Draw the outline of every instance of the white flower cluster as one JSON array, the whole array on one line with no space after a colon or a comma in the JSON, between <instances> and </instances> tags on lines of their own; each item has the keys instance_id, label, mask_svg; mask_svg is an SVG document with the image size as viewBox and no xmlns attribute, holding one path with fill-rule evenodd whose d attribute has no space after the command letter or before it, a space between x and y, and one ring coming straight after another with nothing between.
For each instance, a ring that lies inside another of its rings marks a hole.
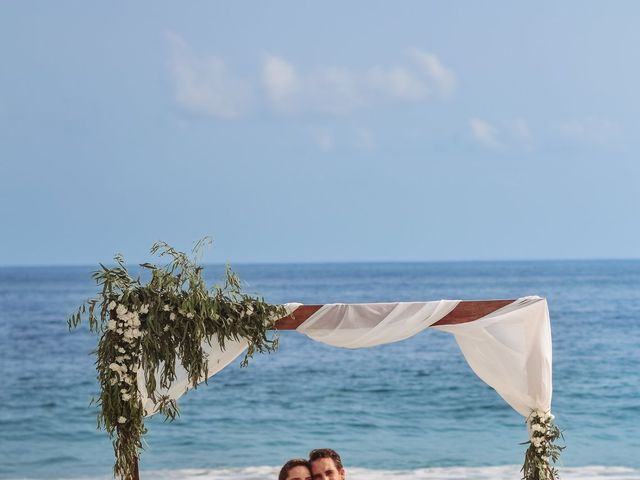
<instances>
[{"instance_id":1,"label":"white flower cluster","mask_svg":"<svg viewBox=\"0 0 640 480\"><path fill-rule=\"evenodd\" d=\"M118 303L116 307L114 300L108 305L110 312L114 309L110 307L115 307L117 321L112 319L108 321L107 329L115 332L123 336L123 340L127 343L132 343L135 338L139 338L141 335L139 328L141 324L139 315L147 313L150 305L143 305L136 311L129 311L125 305Z\"/></svg>"},{"instance_id":2,"label":"white flower cluster","mask_svg":"<svg viewBox=\"0 0 640 480\"><path fill-rule=\"evenodd\" d=\"M136 378L139 367L137 356L133 354L138 347L134 344L136 339L140 338L142 334L140 328L141 324L140 315L147 314L149 310L149 304L142 305L136 310L131 311L124 305L111 301L107 306L109 312L115 311L116 319L108 320L107 329L121 336L119 344L115 346L116 352L115 361L109 365L109 369L114 373L110 380L110 385L119 384L122 401L129 401L137 393ZM123 424L127 422L127 417L119 416L118 423Z\"/></svg>"},{"instance_id":3,"label":"white flower cluster","mask_svg":"<svg viewBox=\"0 0 640 480\"><path fill-rule=\"evenodd\" d=\"M527 420L531 444L535 447L537 453L541 455L548 455L551 430L551 423L555 417L548 412L544 412L534 409Z\"/></svg>"}]
</instances>

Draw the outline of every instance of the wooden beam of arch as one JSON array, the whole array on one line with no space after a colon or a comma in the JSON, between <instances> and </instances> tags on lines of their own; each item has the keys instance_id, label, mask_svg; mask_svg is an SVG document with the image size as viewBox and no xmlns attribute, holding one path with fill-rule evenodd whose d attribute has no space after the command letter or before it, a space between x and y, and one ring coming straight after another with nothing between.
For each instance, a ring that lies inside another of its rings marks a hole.
<instances>
[{"instance_id":1,"label":"wooden beam of arch","mask_svg":"<svg viewBox=\"0 0 640 480\"><path fill-rule=\"evenodd\" d=\"M511 304L515 300L484 300L480 301L462 301L448 314L432 326L458 324L470 322L483 317L507 305ZM323 305L302 305L295 310L288 316L282 318L276 321L276 330L294 330L312 315L318 311Z\"/></svg>"}]
</instances>

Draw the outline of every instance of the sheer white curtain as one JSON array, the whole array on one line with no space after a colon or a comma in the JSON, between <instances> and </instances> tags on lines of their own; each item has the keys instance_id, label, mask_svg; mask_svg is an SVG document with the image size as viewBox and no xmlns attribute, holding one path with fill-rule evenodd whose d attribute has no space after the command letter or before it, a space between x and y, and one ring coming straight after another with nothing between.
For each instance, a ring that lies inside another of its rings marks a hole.
<instances>
[{"instance_id":1,"label":"sheer white curtain","mask_svg":"<svg viewBox=\"0 0 640 480\"><path fill-rule=\"evenodd\" d=\"M333 346L347 348L364 348L403 340L420 332L450 313L458 304L459 300L439 300L441 301L423 302L373 303L369 304L325 304L296 329L313 339Z\"/></svg>"},{"instance_id":2,"label":"sheer white curtain","mask_svg":"<svg viewBox=\"0 0 640 480\"><path fill-rule=\"evenodd\" d=\"M453 334L465 358L472 369L483 381L496 390L499 395L520 414L526 417L535 409L547 412L551 410L552 387L552 350L551 331L547 301L539 297L524 297L478 320L462 324L433 327Z\"/></svg>"},{"instance_id":3,"label":"sheer white curtain","mask_svg":"<svg viewBox=\"0 0 640 480\"><path fill-rule=\"evenodd\" d=\"M477 375L500 394L508 404L525 417L534 409L550 411L552 384L552 360L550 324L546 299L538 297L524 297L478 320L455 325L438 326L434 328L453 334L468 363ZM437 322L455 308L459 301L443 300L431 302L411 302L368 304L335 304L325 305L296 329L313 339L336 347L361 348L399 341L416 334Z\"/></svg>"},{"instance_id":4,"label":"sheer white curtain","mask_svg":"<svg viewBox=\"0 0 640 480\"><path fill-rule=\"evenodd\" d=\"M224 368L235 359L247 348L247 344L246 340L236 341L225 341L225 350L223 351L219 348L217 336L211 339L211 345L204 343L203 348L208 358L208 378L214 375ZM180 362L176 360L175 370L176 374L176 378L168 388L160 388L160 372L161 368L155 372L157 388L156 389L156 398L160 398L166 396L172 399L176 400L193 387L188 377L188 373ZM141 368L137 374L137 383L144 410L146 416L153 415L157 410L157 406L149 396L146 389L145 373ZM198 383L204 382L205 378L201 378Z\"/></svg>"}]
</instances>

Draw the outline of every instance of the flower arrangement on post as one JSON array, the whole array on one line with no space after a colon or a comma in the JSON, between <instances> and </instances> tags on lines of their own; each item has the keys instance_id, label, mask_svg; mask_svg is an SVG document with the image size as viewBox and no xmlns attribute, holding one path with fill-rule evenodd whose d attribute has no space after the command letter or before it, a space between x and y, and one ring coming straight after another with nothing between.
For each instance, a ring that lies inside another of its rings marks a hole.
<instances>
[{"instance_id":1,"label":"flower arrangement on post","mask_svg":"<svg viewBox=\"0 0 640 480\"><path fill-rule=\"evenodd\" d=\"M554 416L549 412L544 412L537 410L533 410L526 421L529 433L530 440L523 444L529 444L522 469L523 476L523 480L556 480L560 478L557 469L550 465L550 459L554 464L559 460L561 452L565 447L556 444L557 440L562 437L562 433L554 422Z\"/></svg>"},{"instance_id":2,"label":"flower arrangement on post","mask_svg":"<svg viewBox=\"0 0 640 480\"><path fill-rule=\"evenodd\" d=\"M239 277L227 267L223 285L208 289L202 276L202 267L195 263L199 253L210 240L206 238L195 243L192 259L163 242L154 243L150 253L171 259L165 267L147 263L140 265L150 278L146 283L130 275L122 256L115 255L116 267L110 268L103 265L92 276L102 290L96 297L86 301L68 320L69 328L74 329L87 315L90 330L98 336L96 367L101 392L93 401L99 406L98 427L105 429L113 441L115 457L114 475L125 480L135 479L144 432L144 414L138 388L138 371L159 372L160 387L168 387L176 378L176 360L183 364L193 388L207 375L207 361L202 342L217 341L223 350L226 340L246 339L249 346L241 366L246 366L254 352L271 352L277 348L277 338L272 332L276 319L287 315L283 306L267 304L263 298L243 293ZM156 397L156 375L143 375L146 391L159 405L159 411L172 421L179 414L176 401Z\"/></svg>"}]
</instances>

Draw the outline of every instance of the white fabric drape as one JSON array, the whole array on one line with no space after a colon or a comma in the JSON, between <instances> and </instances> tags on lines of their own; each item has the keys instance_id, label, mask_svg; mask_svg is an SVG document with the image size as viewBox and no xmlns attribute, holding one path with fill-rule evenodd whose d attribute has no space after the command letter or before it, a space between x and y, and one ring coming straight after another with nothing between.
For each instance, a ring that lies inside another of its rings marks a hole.
<instances>
[{"instance_id":1,"label":"white fabric drape","mask_svg":"<svg viewBox=\"0 0 640 480\"><path fill-rule=\"evenodd\" d=\"M525 417L534 409L550 411L552 384L551 364L552 360L550 323L546 300L539 297L524 297L480 319L462 324L439 326L434 328L454 334L457 342L470 366L479 377L498 392L508 404ZM455 308L459 301L443 300L432 302L387 303L375 304L332 304L324 306L296 329L315 340L337 347L361 348L399 341L416 334L438 321Z\"/></svg>"},{"instance_id":2,"label":"white fabric drape","mask_svg":"<svg viewBox=\"0 0 640 480\"><path fill-rule=\"evenodd\" d=\"M296 329L313 339L333 346L347 348L364 348L403 340L412 336L425 329L445 316L458 305L459 300L440 300L442 301L422 302L374 303L368 304L325 304Z\"/></svg>"},{"instance_id":3,"label":"white fabric drape","mask_svg":"<svg viewBox=\"0 0 640 480\"><path fill-rule=\"evenodd\" d=\"M203 382L223 369L239 356L247 348L248 344L246 340L242 339L238 341L229 340L225 341L225 349L221 350L219 345L217 336L213 336L210 343L203 342L202 347L205 354L208 360L208 375L200 379L198 383ZM156 389L156 398L160 398L166 396L171 399L176 400L190 389L193 388L189 379L188 374L181 362L176 361L175 369L176 377L168 388L160 388L160 382L161 368L155 372L157 388ZM147 393L145 376L146 374L141 368L137 373L137 384L146 417L152 415L157 412L157 406ZM302 304L296 303L290 303L284 306L289 314Z\"/></svg>"},{"instance_id":4,"label":"white fabric drape","mask_svg":"<svg viewBox=\"0 0 640 480\"><path fill-rule=\"evenodd\" d=\"M539 297L524 297L480 319L462 324L437 326L433 328L454 334L462 353L472 369L483 381L496 390L499 395L520 414L526 417L535 409L548 413L551 409L552 387L552 345L550 324L547 301Z\"/></svg>"},{"instance_id":5,"label":"white fabric drape","mask_svg":"<svg viewBox=\"0 0 640 480\"><path fill-rule=\"evenodd\" d=\"M231 340L225 341L225 351L221 350L218 344L217 336L211 339L211 345L207 344L203 344L203 349L208 358L208 378L214 375L224 368L242 353L247 347L247 340L233 341ZM168 388L160 388L160 371L155 371L156 379L156 399L165 396L175 400L179 398L192 387L187 372L180 361L176 360L175 371L176 375L175 379ZM137 380L138 390L140 394L144 411L146 416L154 414L157 410L157 406L152 399L148 396L146 388L145 373L141 368L137 374ZM205 378L202 378L198 383L204 382Z\"/></svg>"}]
</instances>

